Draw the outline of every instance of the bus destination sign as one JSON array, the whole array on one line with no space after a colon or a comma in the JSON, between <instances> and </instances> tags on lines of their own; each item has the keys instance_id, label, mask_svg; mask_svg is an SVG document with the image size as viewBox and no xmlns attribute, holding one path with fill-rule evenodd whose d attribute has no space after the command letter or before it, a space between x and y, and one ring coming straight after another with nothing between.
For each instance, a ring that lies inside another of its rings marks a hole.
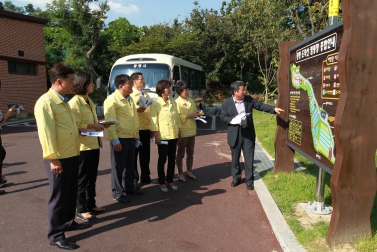
<instances>
[{"instance_id":1,"label":"bus destination sign","mask_svg":"<svg viewBox=\"0 0 377 252\"><path fill-rule=\"evenodd\" d=\"M289 128L287 132L287 145L300 153L320 167L324 169L331 174L333 165L335 161L335 155L334 124L336 110L340 94L340 86L338 68L338 55L343 33L343 26L341 21L337 24L330 27L292 47L290 50L290 62L288 103L287 107L289 123Z\"/></svg>"}]
</instances>

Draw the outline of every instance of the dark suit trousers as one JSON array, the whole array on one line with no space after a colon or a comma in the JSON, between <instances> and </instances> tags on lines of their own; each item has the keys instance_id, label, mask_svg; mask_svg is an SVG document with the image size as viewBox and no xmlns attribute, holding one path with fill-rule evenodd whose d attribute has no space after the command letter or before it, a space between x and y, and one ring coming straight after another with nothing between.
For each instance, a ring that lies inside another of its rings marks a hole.
<instances>
[{"instance_id":1,"label":"dark suit trousers","mask_svg":"<svg viewBox=\"0 0 377 252\"><path fill-rule=\"evenodd\" d=\"M142 145L138 148L136 148L135 163L135 182L138 182L139 178L139 175L137 165L137 158L139 155L140 175L140 179L143 180L149 180L150 178L150 169L149 165L150 163L150 141L151 143L150 134L150 130L139 130L140 143L141 141Z\"/></svg>"},{"instance_id":2,"label":"dark suit trousers","mask_svg":"<svg viewBox=\"0 0 377 252\"><path fill-rule=\"evenodd\" d=\"M0 175L2 175L2 172L3 162L5 158L6 154L6 152L2 144L2 140L0 135L0 143L1 147L0 152ZM0 133L1 135L1 131L0 129Z\"/></svg>"},{"instance_id":3,"label":"dark suit trousers","mask_svg":"<svg viewBox=\"0 0 377 252\"><path fill-rule=\"evenodd\" d=\"M96 183L98 168L99 161L100 151L99 149L94 149L92 150L80 151L80 162L78 180L78 187L77 208L77 212L81 213L86 212L96 207L95 201L96 191L95 192Z\"/></svg>"},{"instance_id":4,"label":"dark suit trousers","mask_svg":"<svg viewBox=\"0 0 377 252\"><path fill-rule=\"evenodd\" d=\"M252 184L254 180L253 167L254 157L255 145L255 141L244 137L244 135L251 135L247 132L250 128L245 128L239 127L238 132L236 143L234 147L230 147L232 158L231 169L231 173L234 182L241 180L241 169L239 159L240 161L241 149L243 152L244 157L246 184Z\"/></svg>"},{"instance_id":5,"label":"dark suit trousers","mask_svg":"<svg viewBox=\"0 0 377 252\"><path fill-rule=\"evenodd\" d=\"M122 195L124 190L134 190L134 171L135 163L134 165L135 159L135 138L119 138L120 143L123 149L119 152L114 151L113 147L111 145L111 163L112 167L111 172L111 179L112 195L114 198Z\"/></svg>"},{"instance_id":6,"label":"dark suit trousers","mask_svg":"<svg viewBox=\"0 0 377 252\"><path fill-rule=\"evenodd\" d=\"M158 145L158 154L159 154L157 167L158 169L158 182L160 185L165 183L166 180L169 183L173 183L174 174L177 144L178 139L172 139L170 140L162 140L168 142L168 146L163 144ZM165 175L164 167L166 162L166 159L168 159L168 162L166 176Z\"/></svg>"},{"instance_id":7,"label":"dark suit trousers","mask_svg":"<svg viewBox=\"0 0 377 252\"><path fill-rule=\"evenodd\" d=\"M48 204L48 213L49 225L48 238L50 243L66 240L65 239L64 231L74 223L76 207L78 180L79 162L79 156L69 157L71 158L60 159L61 165L62 163L63 172L58 174L51 173L50 160L44 160L45 167L49 182L51 195Z\"/></svg>"}]
</instances>

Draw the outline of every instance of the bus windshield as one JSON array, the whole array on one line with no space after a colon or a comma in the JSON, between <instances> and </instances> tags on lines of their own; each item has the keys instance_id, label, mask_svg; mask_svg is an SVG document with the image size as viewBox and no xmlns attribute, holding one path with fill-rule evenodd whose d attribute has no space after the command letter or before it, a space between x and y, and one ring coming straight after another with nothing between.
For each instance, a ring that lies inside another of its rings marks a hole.
<instances>
[{"instance_id":1,"label":"bus windshield","mask_svg":"<svg viewBox=\"0 0 377 252\"><path fill-rule=\"evenodd\" d=\"M112 69L109 81L111 92L115 91L114 79L117 75L122 74L126 74L130 77L133 72L141 72L145 80L146 85L144 89L150 89L151 91L155 91L155 88L158 81L163 80L169 80L169 74L170 70L168 65L164 64L152 63L136 63L134 64L127 64L117 65Z\"/></svg>"}]
</instances>

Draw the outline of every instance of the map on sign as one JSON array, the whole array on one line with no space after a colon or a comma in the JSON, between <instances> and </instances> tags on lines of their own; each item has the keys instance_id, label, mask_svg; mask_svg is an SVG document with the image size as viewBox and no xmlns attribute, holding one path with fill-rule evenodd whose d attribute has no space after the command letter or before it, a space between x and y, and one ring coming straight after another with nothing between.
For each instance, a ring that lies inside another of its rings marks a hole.
<instances>
[{"instance_id":1,"label":"map on sign","mask_svg":"<svg viewBox=\"0 0 377 252\"><path fill-rule=\"evenodd\" d=\"M331 174L336 158L336 149L334 135L334 124L337 105L341 93L340 90L341 84L339 80L338 61L339 50L343 33L343 26L341 21L337 25L330 27L290 48L288 101L287 108L289 124L286 141L287 145L303 155L316 164Z\"/></svg>"},{"instance_id":2,"label":"map on sign","mask_svg":"<svg viewBox=\"0 0 377 252\"><path fill-rule=\"evenodd\" d=\"M335 162L334 150L335 142L333 136L332 128L329 123L328 118L328 114L324 108L318 104L311 82L300 74L300 66L296 66L295 64L291 64L290 69L291 79L293 87L297 89L301 89L307 92L308 98L308 103L310 114L311 126L311 130L313 142L314 147L316 151L320 153L328 159L331 163Z\"/></svg>"}]
</instances>

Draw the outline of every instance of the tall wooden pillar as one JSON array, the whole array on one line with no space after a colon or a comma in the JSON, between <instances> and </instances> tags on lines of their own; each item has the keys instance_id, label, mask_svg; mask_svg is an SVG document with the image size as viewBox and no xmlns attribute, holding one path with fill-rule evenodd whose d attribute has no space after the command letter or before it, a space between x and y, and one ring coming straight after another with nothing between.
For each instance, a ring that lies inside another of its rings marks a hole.
<instances>
[{"instance_id":1,"label":"tall wooden pillar","mask_svg":"<svg viewBox=\"0 0 377 252\"><path fill-rule=\"evenodd\" d=\"M279 42L278 46L279 48L279 54L280 58L278 71L277 78L279 93L277 101L276 106L285 110L285 112L276 117L277 123L277 127L275 135L274 143L275 147L275 155L274 172L294 172L294 155L295 151L286 145L286 141L288 126L287 106L289 97L288 94L289 82L290 84L289 75L289 61L290 57L289 50L292 46L299 42L292 41L288 42L284 41L285 42Z\"/></svg>"},{"instance_id":2,"label":"tall wooden pillar","mask_svg":"<svg viewBox=\"0 0 377 252\"><path fill-rule=\"evenodd\" d=\"M331 187L333 212L327 237L328 244L333 245L353 242L364 235L371 237L371 230L370 217L377 187L376 176L375 158L377 143L377 19L377 0L342 0L344 32L338 59L341 94L335 117L335 128L336 158L331 179Z\"/></svg>"}]
</instances>

